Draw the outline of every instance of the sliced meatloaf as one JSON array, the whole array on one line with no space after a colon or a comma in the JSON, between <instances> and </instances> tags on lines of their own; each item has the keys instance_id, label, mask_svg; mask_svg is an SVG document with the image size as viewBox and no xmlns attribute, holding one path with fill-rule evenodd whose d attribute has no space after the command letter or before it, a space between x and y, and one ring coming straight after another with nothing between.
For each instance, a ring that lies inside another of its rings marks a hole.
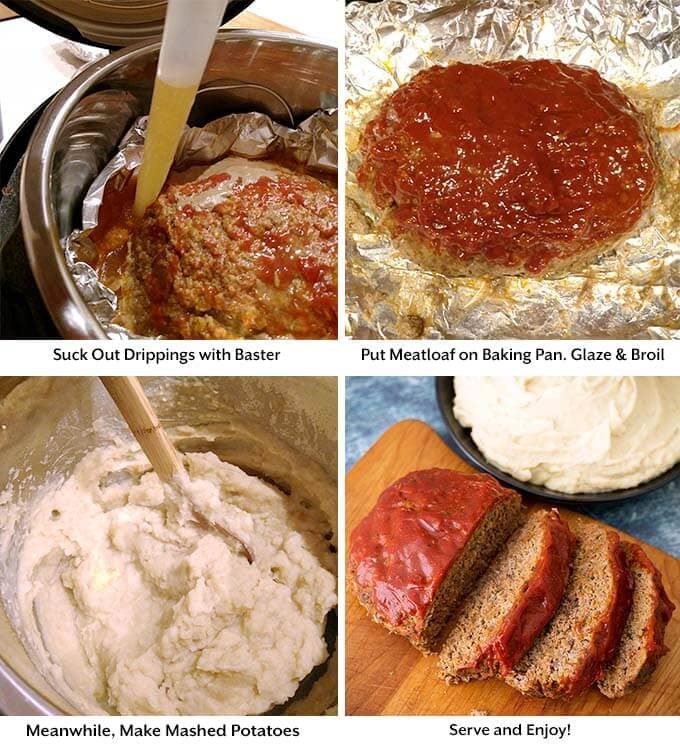
<instances>
[{"instance_id":1,"label":"sliced meatloaf","mask_svg":"<svg viewBox=\"0 0 680 753\"><path fill-rule=\"evenodd\" d=\"M510 685L527 695L555 698L571 698L586 689L602 676L603 666L611 660L620 640L631 603L631 587L622 544L617 534L596 524L578 523L571 526L577 540L572 572L562 601L553 618L532 647L505 678Z\"/></svg>"},{"instance_id":2,"label":"sliced meatloaf","mask_svg":"<svg viewBox=\"0 0 680 753\"><path fill-rule=\"evenodd\" d=\"M350 582L360 601L374 620L393 632L404 635L422 652L437 650L440 633L453 608L469 590L505 541L521 522L524 513L519 494L503 487L493 477L483 474L466 474L438 468L413 472L395 482L381 494L375 506L353 531L350 538L349 569Z\"/></svg>"},{"instance_id":3,"label":"sliced meatloaf","mask_svg":"<svg viewBox=\"0 0 680 753\"><path fill-rule=\"evenodd\" d=\"M612 698L623 696L646 682L656 667L659 660L668 649L664 644L664 632L675 608L665 592L659 572L638 544L625 542L623 546L629 571L632 577L633 587L632 605L618 649L613 659L605 668L604 675L598 683L599 690L606 696Z\"/></svg>"},{"instance_id":4,"label":"sliced meatloaf","mask_svg":"<svg viewBox=\"0 0 680 753\"><path fill-rule=\"evenodd\" d=\"M517 530L504 546L476 585L455 612L447 628L447 636L439 658L441 676L451 684L507 673L523 656L554 614L562 598L569 576L575 541L566 523L556 510L541 510L532 514L521 528Z\"/></svg>"}]
</instances>

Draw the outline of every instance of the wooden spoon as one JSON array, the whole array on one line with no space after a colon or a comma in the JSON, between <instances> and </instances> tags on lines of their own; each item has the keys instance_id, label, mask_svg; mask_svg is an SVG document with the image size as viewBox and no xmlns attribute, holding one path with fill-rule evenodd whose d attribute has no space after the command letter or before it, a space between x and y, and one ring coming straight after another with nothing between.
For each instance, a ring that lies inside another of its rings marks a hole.
<instances>
[{"instance_id":1,"label":"wooden spoon","mask_svg":"<svg viewBox=\"0 0 680 753\"><path fill-rule=\"evenodd\" d=\"M182 459L163 428L137 377L119 377L99 377L102 383L115 403L133 435L138 442L160 480L165 483L181 489L179 482L186 474ZM204 528L212 529L220 533L223 537L237 541L241 546L249 562L253 563L253 553L241 538L220 524L210 520L200 511L192 507L194 522Z\"/></svg>"}]
</instances>

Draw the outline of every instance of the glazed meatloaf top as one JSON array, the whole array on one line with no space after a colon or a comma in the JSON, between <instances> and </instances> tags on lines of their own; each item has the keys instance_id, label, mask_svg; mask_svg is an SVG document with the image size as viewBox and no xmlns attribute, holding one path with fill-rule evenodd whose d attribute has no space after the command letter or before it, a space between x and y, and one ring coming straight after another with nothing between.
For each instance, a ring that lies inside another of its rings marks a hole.
<instances>
[{"instance_id":1,"label":"glazed meatloaf top","mask_svg":"<svg viewBox=\"0 0 680 753\"><path fill-rule=\"evenodd\" d=\"M527 520L506 543L476 585L453 614L439 659L442 675L450 684L508 673L527 651L555 612L562 598L569 577L575 539L557 510L541 510L531 514Z\"/></svg>"},{"instance_id":2,"label":"glazed meatloaf top","mask_svg":"<svg viewBox=\"0 0 680 753\"><path fill-rule=\"evenodd\" d=\"M520 521L522 510L519 494L501 486L493 477L482 474L466 474L438 468L412 472L392 484L380 496L375 506L353 531L350 538L349 569L355 591L373 618L393 631L407 635L420 650L431 650L435 639L456 600L465 592Z\"/></svg>"},{"instance_id":3,"label":"glazed meatloaf top","mask_svg":"<svg viewBox=\"0 0 680 753\"><path fill-rule=\"evenodd\" d=\"M611 698L623 696L646 682L656 667L659 660L668 649L664 643L664 634L675 607L668 597L663 586L660 573L638 544L623 542L627 563L633 584L633 595L631 608L620 643L612 660L605 668L604 675L597 685L601 692Z\"/></svg>"},{"instance_id":4,"label":"glazed meatloaf top","mask_svg":"<svg viewBox=\"0 0 680 753\"><path fill-rule=\"evenodd\" d=\"M631 604L631 584L619 535L596 524L578 522L571 526L577 539L572 572L561 603L553 618L528 652L505 678L508 683L526 695L569 698L580 693L601 677L603 666L611 660L618 646Z\"/></svg>"},{"instance_id":5,"label":"glazed meatloaf top","mask_svg":"<svg viewBox=\"0 0 680 753\"><path fill-rule=\"evenodd\" d=\"M388 97L365 129L360 144L362 162L357 174L358 182L370 198L384 225L420 263L451 273L521 272L536 274L574 265L609 245L636 225L652 196L657 174L653 149L639 113L619 88L601 78L595 70L556 61L516 59L479 64L455 63L447 67L435 66L419 73Z\"/></svg>"},{"instance_id":6,"label":"glazed meatloaf top","mask_svg":"<svg viewBox=\"0 0 680 753\"><path fill-rule=\"evenodd\" d=\"M138 334L179 338L239 338L254 337L335 338L337 330L337 196L334 188L313 177L282 169L248 182L224 173L170 188L153 203L132 232L119 302L119 322ZM205 197L219 194L220 184L230 185L225 197L215 205Z\"/></svg>"}]
</instances>

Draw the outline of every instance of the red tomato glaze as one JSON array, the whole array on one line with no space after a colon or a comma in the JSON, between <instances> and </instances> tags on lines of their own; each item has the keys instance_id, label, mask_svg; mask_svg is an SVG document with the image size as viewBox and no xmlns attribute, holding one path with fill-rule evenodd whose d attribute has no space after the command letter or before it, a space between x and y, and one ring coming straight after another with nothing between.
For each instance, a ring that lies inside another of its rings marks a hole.
<instances>
[{"instance_id":1,"label":"red tomato glaze","mask_svg":"<svg viewBox=\"0 0 680 753\"><path fill-rule=\"evenodd\" d=\"M449 569L486 513L501 499L511 493L490 476L482 474L466 474L438 468L411 472L387 488L380 496L375 506L353 531L350 540L350 565L360 590L370 592L373 609L383 620L397 627L410 618L416 631L422 624L436 592Z\"/></svg>"},{"instance_id":2,"label":"red tomato glaze","mask_svg":"<svg viewBox=\"0 0 680 753\"><path fill-rule=\"evenodd\" d=\"M653 191L657 173L652 147L638 112L624 94L592 69L552 61L517 59L478 65L460 63L424 70L388 97L375 118L367 124L360 146L363 160L358 173L359 184L372 194L379 208L387 210L385 222L395 235L412 234L436 253L451 255L465 261L475 258L511 268L520 267L537 273L557 257L567 258L628 232L639 219Z\"/></svg>"},{"instance_id":3,"label":"red tomato glaze","mask_svg":"<svg viewBox=\"0 0 680 753\"><path fill-rule=\"evenodd\" d=\"M576 542L567 525L554 509L546 519L543 549L529 579L493 639L482 654L478 667L486 660L492 665L497 665L502 674L507 674L532 645L556 611L562 599L571 570L571 563Z\"/></svg>"}]
</instances>

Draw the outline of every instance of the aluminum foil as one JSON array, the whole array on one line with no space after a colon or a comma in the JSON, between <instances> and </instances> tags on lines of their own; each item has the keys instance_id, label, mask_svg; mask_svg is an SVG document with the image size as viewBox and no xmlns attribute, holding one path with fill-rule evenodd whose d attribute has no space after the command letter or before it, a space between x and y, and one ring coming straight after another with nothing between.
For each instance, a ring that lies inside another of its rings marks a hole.
<instances>
[{"instance_id":1,"label":"aluminum foil","mask_svg":"<svg viewBox=\"0 0 680 753\"><path fill-rule=\"evenodd\" d=\"M251 113L227 115L201 127L187 128L180 140L173 169L183 171L197 165L207 166L229 156L253 159L281 158L292 161L310 170L336 175L338 162L337 143L337 111L317 111L294 129L281 125L262 113ZM144 339L113 322L117 312L117 295L101 281L96 270L83 259L94 258L94 244L88 236L97 223L105 189L110 181L126 181L141 162L147 121L145 116L136 119L120 143L119 149L91 185L84 198L82 212L82 228L71 233L64 241L66 262L79 292L101 325L108 337L116 339Z\"/></svg>"},{"instance_id":2,"label":"aluminum foil","mask_svg":"<svg viewBox=\"0 0 680 753\"><path fill-rule=\"evenodd\" d=\"M346 45L347 240L346 291L346 328L349 335L362 339L461 338L641 338L680 339L680 155L680 0L490 0L447 2L442 0L386 1L377 3L353 2L347 8ZM661 174L653 205L632 234L580 272L538 279L509 275L494 277L449 277L428 271L404 257L378 229L356 182L359 135L385 97L425 67L457 61L476 62L521 57L548 58L594 67L606 78L621 87L644 115L655 143Z\"/></svg>"}]
</instances>

